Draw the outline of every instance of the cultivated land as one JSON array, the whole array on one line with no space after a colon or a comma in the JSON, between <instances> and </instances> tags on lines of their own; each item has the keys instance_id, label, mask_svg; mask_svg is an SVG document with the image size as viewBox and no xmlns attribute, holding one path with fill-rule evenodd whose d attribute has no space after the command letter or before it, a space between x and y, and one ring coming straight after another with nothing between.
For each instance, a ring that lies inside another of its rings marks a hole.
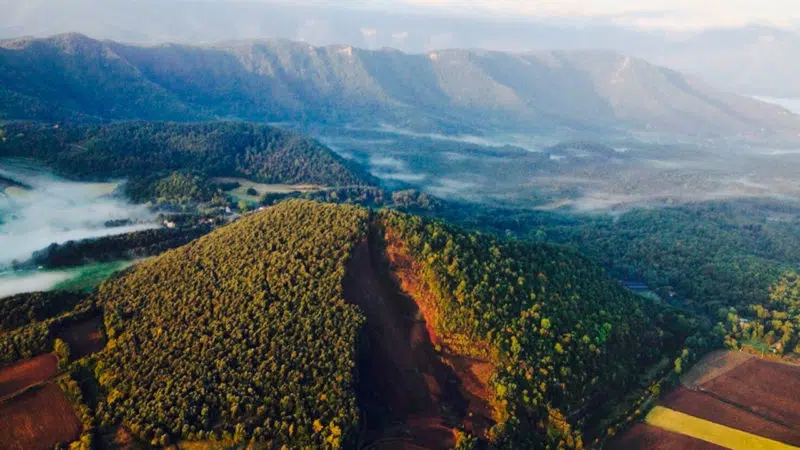
<instances>
[{"instance_id":1,"label":"cultivated land","mask_svg":"<svg viewBox=\"0 0 800 450\"><path fill-rule=\"evenodd\" d=\"M70 404L64 397L59 387L52 383L33 388L11 399L0 403L0 450L50 450L59 442L71 442L79 438L81 430L81 423Z\"/></svg>"},{"instance_id":2,"label":"cultivated land","mask_svg":"<svg viewBox=\"0 0 800 450\"><path fill-rule=\"evenodd\" d=\"M665 397L661 404L666 407L699 418L732 428L796 446L800 446L800 427L791 427L771 421L765 418L732 405L702 392L680 387Z\"/></svg>"},{"instance_id":3,"label":"cultivated land","mask_svg":"<svg viewBox=\"0 0 800 450\"><path fill-rule=\"evenodd\" d=\"M742 352L732 352L723 350L719 350L711 353L697 363L685 374L681 378L681 383L688 388L693 389L707 382L732 370L754 357L753 355Z\"/></svg>"},{"instance_id":4,"label":"cultivated land","mask_svg":"<svg viewBox=\"0 0 800 450\"><path fill-rule=\"evenodd\" d=\"M797 427L800 422L800 367L782 363L753 358L740 366L702 385L701 392L707 392L711 395L736 406L746 411L750 411L771 421L788 426Z\"/></svg>"},{"instance_id":5,"label":"cultivated land","mask_svg":"<svg viewBox=\"0 0 800 450\"><path fill-rule=\"evenodd\" d=\"M800 366L762 359L742 352L714 352L695 365L681 380L683 385L669 394L647 415L646 424L638 424L610 443L607 448L615 449L688 448L717 448L713 447L696 447L685 439L703 440L734 449L779 449L800 448Z\"/></svg>"},{"instance_id":6,"label":"cultivated land","mask_svg":"<svg viewBox=\"0 0 800 450\"><path fill-rule=\"evenodd\" d=\"M656 406L647 416L646 422L667 431L671 431L717 444L726 448L737 450L752 450L756 449L773 450L794 449L795 447L749 433L738 430L660 406Z\"/></svg>"},{"instance_id":7,"label":"cultivated land","mask_svg":"<svg viewBox=\"0 0 800 450\"><path fill-rule=\"evenodd\" d=\"M641 423L635 425L623 434L610 441L605 448L609 450L628 450L643 449L650 450L721 450L726 448L705 441L665 430L655 426Z\"/></svg>"},{"instance_id":8,"label":"cultivated land","mask_svg":"<svg viewBox=\"0 0 800 450\"><path fill-rule=\"evenodd\" d=\"M0 369L0 399L12 395L29 386L48 380L58 372L58 362L56 356L52 354L44 354L31 359L14 363Z\"/></svg>"}]
</instances>

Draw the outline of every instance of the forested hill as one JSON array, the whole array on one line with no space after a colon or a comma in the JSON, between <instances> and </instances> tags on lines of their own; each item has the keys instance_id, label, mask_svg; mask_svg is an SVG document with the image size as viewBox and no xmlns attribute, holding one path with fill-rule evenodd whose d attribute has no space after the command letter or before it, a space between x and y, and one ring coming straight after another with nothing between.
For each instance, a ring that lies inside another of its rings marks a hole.
<instances>
[{"instance_id":1,"label":"forested hill","mask_svg":"<svg viewBox=\"0 0 800 450\"><path fill-rule=\"evenodd\" d=\"M210 176L242 177L268 183L303 183L336 186L371 184L371 177L354 165L350 165L326 147L316 141L289 131L265 125L237 122L181 123L147 122L127 122L107 125L64 125L58 126L30 123L10 123L0 126L4 137L0 141L0 157L23 157L36 159L65 175L87 179L132 178L150 177L175 171L195 172Z\"/></svg>"},{"instance_id":2,"label":"forested hill","mask_svg":"<svg viewBox=\"0 0 800 450\"><path fill-rule=\"evenodd\" d=\"M636 58L600 51L559 51L516 54L475 50L451 50L411 55L390 49L370 50L339 46L316 47L300 42L278 41L241 42L201 47L174 45L146 47L94 40L76 33L41 39L24 38L0 42L0 118L19 120L74 121L141 120L203 120L228 117L255 121L281 121L378 126L384 123L421 130L459 131L585 129L674 132L693 134L730 134L790 131L794 137L800 126L800 118L780 107L717 90L695 79Z\"/></svg>"},{"instance_id":3,"label":"forested hill","mask_svg":"<svg viewBox=\"0 0 800 450\"><path fill-rule=\"evenodd\" d=\"M389 259L399 247L413 260L414 274L399 275L396 260L373 271L422 287L424 302L414 290L407 292L421 303L432 331L444 338L441 357L478 358L489 368L485 398L492 406L494 427L475 437L497 448L542 448L546 445L580 448L581 432L598 418L586 413L587 408L615 404L636 385L652 363L680 351L684 339L694 331L690 325L677 326L665 311L646 309L638 299L605 277L604 273L571 252L466 233L440 223L397 213L371 213L361 208L291 200L243 218L192 243L140 264L122 277L105 282L93 297L104 312L109 345L99 356L95 374L107 395L96 411L102 425L122 421L137 437L156 444L185 440L219 439L267 442L274 448L352 448L359 437L360 417L380 415L377 411L365 410L357 380L363 369L357 355L376 350L382 343L367 343L363 328L374 316L363 312L378 303L377 297L353 298L344 283L393 285L388 281L359 280L367 271L352 271L353 249L369 242L375 252ZM447 412L447 426L460 430L468 417L444 400L435 410ZM405 336L410 342L393 342L401 358L403 346L419 345L420 337ZM423 376L413 369L400 375L405 378ZM400 316L389 321L408 322Z\"/></svg>"},{"instance_id":4,"label":"forested hill","mask_svg":"<svg viewBox=\"0 0 800 450\"><path fill-rule=\"evenodd\" d=\"M346 304L342 295L342 282L350 249L366 235L367 212L353 207L314 204L294 201L245 218L187 245L139 265L130 274L102 285L95 297L104 305L106 330L111 342L100 356L99 380L109 394L98 413L103 424L121 420L139 437L158 445L181 439L235 438L238 442L251 438L291 448L339 448L358 431L359 418L354 387L357 340L363 317L355 306Z\"/></svg>"}]
</instances>

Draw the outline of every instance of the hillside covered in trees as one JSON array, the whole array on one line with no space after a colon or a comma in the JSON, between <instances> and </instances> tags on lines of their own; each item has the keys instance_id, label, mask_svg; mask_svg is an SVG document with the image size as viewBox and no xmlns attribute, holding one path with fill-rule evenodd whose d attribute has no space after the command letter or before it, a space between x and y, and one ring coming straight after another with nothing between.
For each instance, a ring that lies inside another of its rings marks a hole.
<instances>
[{"instance_id":1,"label":"hillside covered in trees","mask_svg":"<svg viewBox=\"0 0 800 450\"><path fill-rule=\"evenodd\" d=\"M454 352L490 361L496 369L491 382L498 424L490 433L494 446L503 448L581 448L583 431L596 432L583 426L598 419L603 403L616 402L628 392L635 390L643 372L663 357L679 353L686 340L700 329L675 313L643 301L606 277L603 271L575 253L550 246L503 239L481 234L467 234L443 223L388 211L381 214L388 241L399 240L417 263L417 274L428 293L431 325ZM695 352L714 345L708 338L695 334L691 351Z\"/></svg>"},{"instance_id":2,"label":"hillside covered in trees","mask_svg":"<svg viewBox=\"0 0 800 450\"><path fill-rule=\"evenodd\" d=\"M388 285L409 273L421 290L407 292L423 311L431 332L443 339L435 350L445 361L450 353L485 362L491 369L485 382L494 426L473 437L461 432L468 417L452 416L449 424L461 448L581 448L583 435L596 422L588 408L618 402L641 382L642 374L658 361L680 352L687 337L698 330L665 309L650 309L577 254L547 246L513 241L463 231L437 221L391 211L373 212L360 207L288 200L220 228L187 245L141 263L120 276L103 283L88 301L103 312L107 345L89 364L101 394L94 413L101 428L122 423L137 439L157 445L183 441L255 442L270 448L352 448L362 437L362 417L376 413L365 408L359 378L368 374L362 365L374 347L365 336L366 308L375 298L353 298L346 281L361 276L350 263L357 247L368 242L389 264L374 269ZM400 276L392 254L400 247L413 262L414 270ZM15 316L31 314L14 305Z\"/></svg>"},{"instance_id":3,"label":"hillside covered in trees","mask_svg":"<svg viewBox=\"0 0 800 450\"><path fill-rule=\"evenodd\" d=\"M302 183L329 186L365 185L373 183L371 177L357 167L353 166L316 141L292 132L264 125L235 122L181 124L148 122L130 122L107 125L50 125L26 123L10 123L2 125L3 137L0 141L0 157L17 157L34 159L66 176L87 180L130 179L127 194L135 200L140 201L162 198L174 203L213 201L217 193L207 178L214 177L240 177L260 182L293 184Z\"/></svg>"},{"instance_id":4,"label":"hillside covered in trees","mask_svg":"<svg viewBox=\"0 0 800 450\"><path fill-rule=\"evenodd\" d=\"M302 446L338 448L358 430L359 415L353 386L357 336L364 317L341 297L344 266L352 246L365 235L367 211L346 207L290 202L241 220L181 248L140 265L128 275L102 286L94 297L103 305L109 345L98 361L99 382L109 394L97 413L105 424L121 419L136 436L162 445L176 439L232 438L238 441L249 439L297 448Z\"/></svg>"}]
</instances>

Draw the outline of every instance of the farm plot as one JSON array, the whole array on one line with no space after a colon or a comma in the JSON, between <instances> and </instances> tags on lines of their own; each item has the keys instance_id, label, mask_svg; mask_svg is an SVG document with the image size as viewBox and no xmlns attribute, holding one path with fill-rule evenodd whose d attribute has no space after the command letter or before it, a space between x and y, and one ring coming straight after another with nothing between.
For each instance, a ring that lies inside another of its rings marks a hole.
<instances>
[{"instance_id":1,"label":"farm plot","mask_svg":"<svg viewBox=\"0 0 800 450\"><path fill-rule=\"evenodd\" d=\"M646 424L637 424L628 431L608 442L607 449L650 449L725 448L746 450L763 449L800 449L800 366L761 359L742 352L716 352L707 356L682 377L682 386L669 393L646 417ZM707 443L714 447L704 447L696 442Z\"/></svg>"},{"instance_id":2,"label":"farm plot","mask_svg":"<svg viewBox=\"0 0 800 450\"><path fill-rule=\"evenodd\" d=\"M789 427L800 427L800 367L776 362L753 358L734 369L700 386L701 391L734 405L744 410Z\"/></svg>"},{"instance_id":3,"label":"farm plot","mask_svg":"<svg viewBox=\"0 0 800 450\"><path fill-rule=\"evenodd\" d=\"M716 444L734 450L754 450L758 449L769 450L789 450L798 448L780 442L728 427L660 406L656 406L647 416L646 422L659 428Z\"/></svg>"},{"instance_id":4,"label":"farm plot","mask_svg":"<svg viewBox=\"0 0 800 450\"><path fill-rule=\"evenodd\" d=\"M72 442L80 436L82 425L69 402L65 399L60 389L55 384L49 383L43 386L35 387L19 395L0 404L0 450L40 450L52 449L58 442Z\"/></svg>"},{"instance_id":5,"label":"farm plot","mask_svg":"<svg viewBox=\"0 0 800 450\"><path fill-rule=\"evenodd\" d=\"M721 450L726 448L702 440L664 430L655 426L641 423L634 426L623 434L615 438L606 445L606 449L611 450L632 450L636 449L657 450Z\"/></svg>"},{"instance_id":6,"label":"farm plot","mask_svg":"<svg viewBox=\"0 0 800 450\"><path fill-rule=\"evenodd\" d=\"M669 394L661 403L665 407L699 418L732 428L796 446L800 446L800 428L787 427L743 410L737 407L699 391L696 391L681 387Z\"/></svg>"},{"instance_id":7,"label":"farm plot","mask_svg":"<svg viewBox=\"0 0 800 450\"><path fill-rule=\"evenodd\" d=\"M58 372L58 362L56 356L52 354L44 354L28 360L22 361L0 368L0 399L13 394L27 387L40 382L48 380Z\"/></svg>"}]
</instances>

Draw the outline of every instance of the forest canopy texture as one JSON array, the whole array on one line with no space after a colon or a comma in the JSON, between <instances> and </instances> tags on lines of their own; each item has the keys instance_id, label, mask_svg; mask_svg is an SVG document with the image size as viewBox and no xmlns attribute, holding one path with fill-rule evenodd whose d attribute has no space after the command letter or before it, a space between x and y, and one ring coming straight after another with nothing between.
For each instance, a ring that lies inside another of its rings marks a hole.
<instances>
[{"instance_id":1,"label":"forest canopy texture","mask_svg":"<svg viewBox=\"0 0 800 450\"><path fill-rule=\"evenodd\" d=\"M572 252L462 231L437 221L389 211L374 213L360 207L289 200L241 219L176 250L169 251L102 285L91 300L103 309L108 345L97 357L94 373L105 394L96 411L100 424L123 423L139 438L159 446L182 440L254 441L273 448L348 448L358 438L361 416L356 382L364 314L342 294L346 269L355 245L380 229L401 240L422 268L422 279L436 295L434 329L466 354L490 359L496 369L490 385L499 423L489 436L495 448L542 448L546 445L580 448L585 406L622 396L647 366L682 339L660 323L661 312L646 311L638 300L609 279L600 270Z\"/></svg>"},{"instance_id":2,"label":"forest canopy texture","mask_svg":"<svg viewBox=\"0 0 800 450\"><path fill-rule=\"evenodd\" d=\"M356 340L364 318L354 306L346 304L342 296L342 282L351 248L366 234L367 210L292 200L242 219L181 248L141 264L128 275L103 285L95 297L104 307L109 344L99 358L97 371L101 385L109 394L97 413L106 424L120 419L138 436L159 445L178 439L232 438L238 440L251 439L296 448L305 446L338 448L358 430L359 417L354 390Z\"/></svg>"},{"instance_id":3,"label":"forest canopy texture","mask_svg":"<svg viewBox=\"0 0 800 450\"><path fill-rule=\"evenodd\" d=\"M10 123L3 125L3 137L0 141L0 157L23 157L35 159L65 175L92 180L133 177L139 179L148 179L160 174L164 176L176 171L194 172L210 176L242 177L265 183L305 183L333 186L371 184L371 178L358 168L352 167L330 150L312 139L284 130L265 125L237 122L219 122L186 124L151 122L130 122L96 126L66 125L58 126L23 123Z\"/></svg>"}]
</instances>

